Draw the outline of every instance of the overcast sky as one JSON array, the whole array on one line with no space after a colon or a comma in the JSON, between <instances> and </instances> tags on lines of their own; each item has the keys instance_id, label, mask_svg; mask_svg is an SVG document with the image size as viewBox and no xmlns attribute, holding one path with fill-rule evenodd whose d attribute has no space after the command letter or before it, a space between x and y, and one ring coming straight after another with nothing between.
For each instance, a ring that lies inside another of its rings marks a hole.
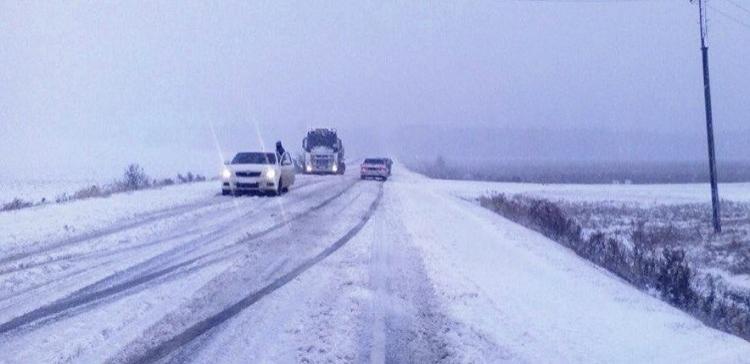
<instances>
[{"instance_id":1,"label":"overcast sky","mask_svg":"<svg viewBox=\"0 0 750 364\"><path fill-rule=\"evenodd\" d=\"M448 130L452 128L513 128L553 134L556 130L582 130L584 137L595 137L598 131L705 136L697 8L686 0L558 2L546 1L428 2L282 1L40 2L2 1L0 12L0 177L114 176L130 161L139 162L156 175L190 169L211 173L232 153L283 140L289 149L299 149L306 127L336 126L353 156L367 154L366 139L378 149L398 156L399 146L389 138L402 125ZM711 73L717 133L724 134L750 130L750 29L712 10L710 28ZM750 24L750 14L724 0L711 0L712 6Z\"/></svg>"}]
</instances>

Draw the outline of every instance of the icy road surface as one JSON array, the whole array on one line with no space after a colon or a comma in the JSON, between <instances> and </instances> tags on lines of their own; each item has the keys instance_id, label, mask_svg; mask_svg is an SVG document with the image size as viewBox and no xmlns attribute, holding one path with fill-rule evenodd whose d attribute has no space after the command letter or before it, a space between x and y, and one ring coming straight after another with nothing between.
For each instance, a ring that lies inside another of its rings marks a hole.
<instances>
[{"instance_id":1,"label":"icy road surface","mask_svg":"<svg viewBox=\"0 0 750 364\"><path fill-rule=\"evenodd\" d=\"M282 198L234 197L217 196L217 183L194 184L0 214L0 363L138 363L371 362L652 363L750 363L750 343L706 327L697 320L632 287L545 238L456 196L454 182L428 180L397 167L389 182L360 181L354 172L345 176L299 176L298 184Z\"/></svg>"}]
</instances>

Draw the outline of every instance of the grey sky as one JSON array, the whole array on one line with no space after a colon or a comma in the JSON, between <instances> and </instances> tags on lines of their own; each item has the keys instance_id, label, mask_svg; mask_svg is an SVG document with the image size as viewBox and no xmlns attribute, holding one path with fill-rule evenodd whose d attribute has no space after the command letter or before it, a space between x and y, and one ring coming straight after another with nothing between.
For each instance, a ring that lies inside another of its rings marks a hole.
<instances>
[{"instance_id":1,"label":"grey sky","mask_svg":"<svg viewBox=\"0 0 750 364\"><path fill-rule=\"evenodd\" d=\"M221 160L217 147L225 153L258 147L259 139L270 144L280 138L296 151L307 126L334 126L351 139L349 154L368 153L366 140L379 152L399 153L398 146L391 137L401 125L437 128L507 128L543 131L580 129L595 137L597 130L704 136L701 74L696 6L684 0L626 2L489 1L485 2L244 2L75 2L67 3L3 1L0 8L0 177L90 175L104 178L118 173L127 162L138 161L158 175L190 169L213 173ZM717 133L726 134L750 129L750 30L713 12L710 25L711 68ZM723 0L712 0L711 5L750 23L750 15Z\"/></svg>"}]
</instances>

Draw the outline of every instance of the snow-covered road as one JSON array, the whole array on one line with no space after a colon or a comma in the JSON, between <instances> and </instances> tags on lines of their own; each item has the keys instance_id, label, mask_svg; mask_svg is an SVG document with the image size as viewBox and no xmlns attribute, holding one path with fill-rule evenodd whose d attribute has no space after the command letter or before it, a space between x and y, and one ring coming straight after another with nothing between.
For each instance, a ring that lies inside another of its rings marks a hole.
<instances>
[{"instance_id":1,"label":"snow-covered road","mask_svg":"<svg viewBox=\"0 0 750 364\"><path fill-rule=\"evenodd\" d=\"M750 362L750 343L705 327L700 322L604 272L551 241L460 198L448 181L431 181L397 167L389 182L360 181L354 171L344 176L298 176L298 184L282 198L233 198L218 196L216 183L197 184L48 206L0 214L0 363L188 362L240 363L261 362L588 362L731 363Z\"/></svg>"}]
</instances>

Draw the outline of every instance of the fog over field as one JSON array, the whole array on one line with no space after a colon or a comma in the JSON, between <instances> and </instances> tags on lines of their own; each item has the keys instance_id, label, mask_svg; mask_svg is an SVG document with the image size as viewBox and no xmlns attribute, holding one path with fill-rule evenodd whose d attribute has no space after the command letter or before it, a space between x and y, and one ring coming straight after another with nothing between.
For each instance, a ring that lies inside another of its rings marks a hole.
<instances>
[{"instance_id":1,"label":"fog over field","mask_svg":"<svg viewBox=\"0 0 750 364\"><path fill-rule=\"evenodd\" d=\"M417 4L413 2L258 2L220 3L131 1L122 3L2 2L0 15L0 178L112 178L129 162L139 162L153 175L171 175L188 169L211 175L234 151L269 146L279 138L296 151L307 127L332 126L339 130L350 158L378 153L408 158L433 158L441 153L474 161L705 161L705 134L697 9L687 1L612 2L496 1ZM719 160L747 160L750 110L750 31L714 10L710 19L711 73ZM731 14L731 4L716 1L712 6Z\"/></svg>"},{"instance_id":2,"label":"fog over field","mask_svg":"<svg viewBox=\"0 0 750 364\"><path fill-rule=\"evenodd\" d=\"M699 363L750 364L750 0L478 0L472 1L226 0L0 1L0 363ZM708 150L704 79L706 54L710 54L715 144ZM702 47L707 23L709 52Z\"/></svg>"}]
</instances>

